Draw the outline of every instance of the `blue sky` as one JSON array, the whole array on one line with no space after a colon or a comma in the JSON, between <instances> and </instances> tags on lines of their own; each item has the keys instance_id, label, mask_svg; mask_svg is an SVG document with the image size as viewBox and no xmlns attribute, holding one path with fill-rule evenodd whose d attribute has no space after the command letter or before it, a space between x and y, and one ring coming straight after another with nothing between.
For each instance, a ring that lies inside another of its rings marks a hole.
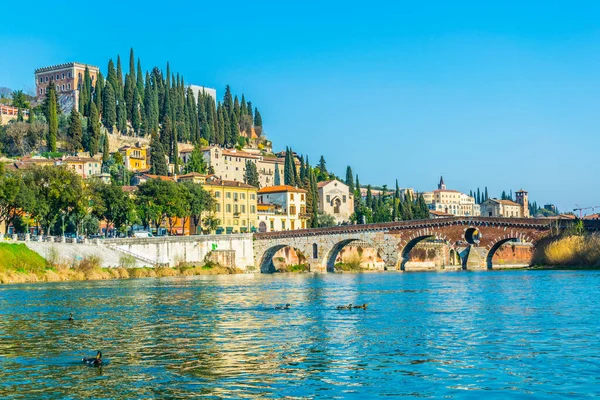
<instances>
[{"instance_id":1,"label":"blue sky","mask_svg":"<svg viewBox=\"0 0 600 400\"><path fill-rule=\"evenodd\" d=\"M220 96L228 83L236 94L242 92L260 109L267 134L278 150L290 144L297 152L308 154L314 164L323 153L331 170L343 177L348 163L363 183L393 185L396 177L402 187L413 187L420 191L433 189L442 172L449 188L465 191L487 185L491 196L500 196L502 190L525 188L538 203L553 202L565 211L577 205L600 206L600 170L597 159L600 154L600 3L592 1L429 1L317 2L248 1L172 3L147 1L127 4L60 2L50 11L47 2L32 0L26 4L32 16L26 18L21 4L4 5L0 36L0 86L32 89L34 68L74 60L99 65L105 72L108 59L120 53L125 64L132 46L146 69L171 63L172 70L183 74L187 82L216 87ZM78 20L54 14L60 10L79 10Z\"/></svg>"}]
</instances>

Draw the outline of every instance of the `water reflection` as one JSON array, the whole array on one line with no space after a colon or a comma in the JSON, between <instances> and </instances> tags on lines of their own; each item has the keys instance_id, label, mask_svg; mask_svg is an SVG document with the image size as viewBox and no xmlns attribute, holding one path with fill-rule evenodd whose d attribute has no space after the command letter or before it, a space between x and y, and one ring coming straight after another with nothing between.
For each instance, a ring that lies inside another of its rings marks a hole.
<instances>
[{"instance_id":1,"label":"water reflection","mask_svg":"<svg viewBox=\"0 0 600 400\"><path fill-rule=\"evenodd\" d=\"M201 395L222 398L331 398L387 396L441 397L490 396L519 398L526 394L571 396L599 394L600 358L594 350L600 334L595 301L600 291L599 272L505 272L500 273L304 275L188 277L180 278L6 286L0 288L0 398L23 396L33 398L94 397L119 398L193 398ZM101 369L82 366L81 357L94 355L96 350L102 350L107 363ZM367 310L336 310L337 304L369 304ZM274 310L275 305L291 303L290 310ZM76 321L66 321L72 311Z\"/></svg>"}]
</instances>

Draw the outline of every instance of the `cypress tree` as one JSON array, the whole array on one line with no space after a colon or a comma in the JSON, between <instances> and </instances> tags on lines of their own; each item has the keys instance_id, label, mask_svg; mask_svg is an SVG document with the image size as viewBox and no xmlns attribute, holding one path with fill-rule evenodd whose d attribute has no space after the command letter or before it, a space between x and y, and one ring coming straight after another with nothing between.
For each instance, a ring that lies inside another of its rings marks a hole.
<instances>
[{"instance_id":1,"label":"cypress tree","mask_svg":"<svg viewBox=\"0 0 600 400\"><path fill-rule=\"evenodd\" d=\"M49 151L56 152L57 147L56 144L58 132L58 121L57 100L56 89L54 83L50 82L48 86L48 93L47 97L48 101L48 116L47 114L48 125L47 146Z\"/></svg>"},{"instance_id":2,"label":"cypress tree","mask_svg":"<svg viewBox=\"0 0 600 400\"><path fill-rule=\"evenodd\" d=\"M83 147L82 142L82 138L83 136L81 119L80 115L77 110L74 108L72 109L69 121L69 126L67 131L68 143L68 147L69 151L73 152L77 152Z\"/></svg>"},{"instance_id":3,"label":"cypress tree","mask_svg":"<svg viewBox=\"0 0 600 400\"><path fill-rule=\"evenodd\" d=\"M129 74L132 79L132 80L135 84L137 81L136 76L135 65L135 61L133 48L130 48L129 68Z\"/></svg>"},{"instance_id":4,"label":"cypress tree","mask_svg":"<svg viewBox=\"0 0 600 400\"><path fill-rule=\"evenodd\" d=\"M260 188L259 176L257 169L256 164L248 160L247 162L246 160L246 168L245 175L244 179L246 184L253 186L257 188Z\"/></svg>"},{"instance_id":5,"label":"cypress tree","mask_svg":"<svg viewBox=\"0 0 600 400\"><path fill-rule=\"evenodd\" d=\"M347 186L348 185L350 193L353 193L354 191L354 186L353 175L352 170L350 166L347 166L346 174L346 178L345 182Z\"/></svg>"},{"instance_id":6,"label":"cypress tree","mask_svg":"<svg viewBox=\"0 0 600 400\"><path fill-rule=\"evenodd\" d=\"M136 88L136 84L131 75L128 72L125 77L124 97L126 108L126 120L132 121L133 113L133 103L134 89Z\"/></svg>"},{"instance_id":7,"label":"cypress tree","mask_svg":"<svg viewBox=\"0 0 600 400\"><path fill-rule=\"evenodd\" d=\"M168 176L168 168L166 164L165 156L163 148L161 143L155 131L152 135L150 147L150 160L151 164L150 171L153 174L164 176Z\"/></svg>"},{"instance_id":8,"label":"cypress tree","mask_svg":"<svg viewBox=\"0 0 600 400\"><path fill-rule=\"evenodd\" d=\"M117 97L118 88L118 84L117 73L112 59L110 59L108 63L108 69L106 81L112 85L112 89L114 90L115 97Z\"/></svg>"},{"instance_id":9,"label":"cypress tree","mask_svg":"<svg viewBox=\"0 0 600 400\"><path fill-rule=\"evenodd\" d=\"M275 187L276 186L281 185L281 179L279 169L279 164L275 162L274 182ZM284 167L285 169L285 165L284 163Z\"/></svg>"},{"instance_id":10,"label":"cypress tree","mask_svg":"<svg viewBox=\"0 0 600 400\"><path fill-rule=\"evenodd\" d=\"M477 204L481 204L481 196L479 187L478 186L477 191L476 200Z\"/></svg>"},{"instance_id":11,"label":"cypress tree","mask_svg":"<svg viewBox=\"0 0 600 400\"><path fill-rule=\"evenodd\" d=\"M398 206L399 190L398 181L396 178L396 190L395 190L393 195L392 212L392 221L397 221L398 215Z\"/></svg>"},{"instance_id":12,"label":"cypress tree","mask_svg":"<svg viewBox=\"0 0 600 400\"><path fill-rule=\"evenodd\" d=\"M140 132L140 128L142 124L142 119L140 114L139 99L138 95L137 86L135 86L134 89L133 97L132 102L132 124L134 131L139 133Z\"/></svg>"},{"instance_id":13,"label":"cypress tree","mask_svg":"<svg viewBox=\"0 0 600 400\"><path fill-rule=\"evenodd\" d=\"M406 220L410 220L414 219L413 208L413 202L412 197L408 191L403 202L403 219Z\"/></svg>"},{"instance_id":14,"label":"cypress tree","mask_svg":"<svg viewBox=\"0 0 600 400\"><path fill-rule=\"evenodd\" d=\"M102 117L104 126L112 133L116 124L117 118L116 99L114 90L113 86L110 81L106 83L103 94L103 108Z\"/></svg>"},{"instance_id":15,"label":"cypress tree","mask_svg":"<svg viewBox=\"0 0 600 400\"><path fill-rule=\"evenodd\" d=\"M226 108L222 106L223 124L223 144L227 146L231 146L232 144L231 140L232 134L230 115L228 113Z\"/></svg>"},{"instance_id":16,"label":"cypress tree","mask_svg":"<svg viewBox=\"0 0 600 400\"><path fill-rule=\"evenodd\" d=\"M285 158L284 175L284 185L296 186L296 180L295 165L293 159L293 154L290 148L286 148Z\"/></svg>"},{"instance_id":17,"label":"cypress tree","mask_svg":"<svg viewBox=\"0 0 600 400\"><path fill-rule=\"evenodd\" d=\"M239 130L238 119L235 112L233 112L231 116L230 123L230 142L233 147L237 144L239 137Z\"/></svg>"},{"instance_id":18,"label":"cypress tree","mask_svg":"<svg viewBox=\"0 0 600 400\"><path fill-rule=\"evenodd\" d=\"M233 112L238 120L240 119L240 106L239 101L237 95L236 95L234 99Z\"/></svg>"},{"instance_id":19,"label":"cypress tree","mask_svg":"<svg viewBox=\"0 0 600 400\"><path fill-rule=\"evenodd\" d=\"M245 98L243 93L241 98L240 105L240 115L243 116L248 114L247 104L246 103Z\"/></svg>"},{"instance_id":20,"label":"cypress tree","mask_svg":"<svg viewBox=\"0 0 600 400\"><path fill-rule=\"evenodd\" d=\"M222 107L219 108L218 125L218 134L216 138L217 139L215 144L223 146L225 145L225 130L224 126L225 126L224 114L225 114Z\"/></svg>"},{"instance_id":21,"label":"cypress tree","mask_svg":"<svg viewBox=\"0 0 600 400\"><path fill-rule=\"evenodd\" d=\"M262 118L260 113L257 108L255 108L254 123L254 125L258 127L262 127Z\"/></svg>"},{"instance_id":22,"label":"cypress tree","mask_svg":"<svg viewBox=\"0 0 600 400\"><path fill-rule=\"evenodd\" d=\"M127 128L127 123L126 119L127 115L126 106L125 102L121 99L119 99L117 106L117 127L120 133L123 134L126 132Z\"/></svg>"},{"instance_id":23,"label":"cypress tree","mask_svg":"<svg viewBox=\"0 0 600 400\"><path fill-rule=\"evenodd\" d=\"M96 107L100 114L102 114L103 110L103 104L102 97L105 85L104 78L101 72L99 72L97 78L94 93L94 101L96 105Z\"/></svg>"},{"instance_id":24,"label":"cypress tree","mask_svg":"<svg viewBox=\"0 0 600 400\"><path fill-rule=\"evenodd\" d=\"M485 189L484 200L482 201L487 201L489 197L488 196L488 190L486 185Z\"/></svg>"},{"instance_id":25,"label":"cypress tree","mask_svg":"<svg viewBox=\"0 0 600 400\"><path fill-rule=\"evenodd\" d=\"M116 90L117 98L121 100L124 96L124 89L123 76L120 55L118 55L117 60L117 71L116 69L117 81L118 87L114 90Z\"/></svg>"},{"instance_id":26,"label":"cypress tree","mask_svg":"<svg viewBox=\"0 0 600 400\"><path fill-rule=\"evenodd\" d=\"M228 117L230 116L233 111L233 102L232 97L231 90L229 85L226 85L225 93L223 99L223 107L224 107Z\"/></svg>"},{"instance_id":27,"label":"cypress tree","mask_svg":"<svg viewBox=\"0 0 600 400\"><path fill-rule=\"evenodd\" d=\"M320 157L318 168L319 167L321 178L322 180L326 180L327 179L329 174L328 173L326 166L326 162L323 156Z\"/></svg>"},{"instance_id":28,"label":"cypress tree","mask_svg":"<svg viewBox=\"0 0 600 400\"><path fill-rule=\"evenodd\" d=\"M250 122L253 126L254 123L254 120L252 104L249 100L247 103L247 113L250 118Z\"/></svg>"},{"instance_id":29,"label":"cypress tree","mask_svg":"<svg viewBox=\"0 0 600 400\"><path fill-rule=\"evenodd\" d=\"M95 103L91 103L90 112L90 116L88 120L88 131L87 136L88 146L87 151L89 151L91 157L98 153L99 149L100 129L100 125L98 113Z\"/></svg>"},{"instance_id":30,"label":"cypress tree","mask_svg":"<svg viewBox=\"0 0 600 400\"><path fill-rule=\"evenodd\" d=\"M21 107L18 107L17 118L17 122L23 122L23 113Z\"/></svg>"},{"instance_id":31,"label":"cypress tree","mask_svg":"<svg viewBox=\"0 0 600 400\"><path fill-rule=\"evenodd\" d=\"M144 76L142 70L140 59L138 57L137 63L136 84L138 91L141 97L142 96L140 100L143 105L145 98L144 100L143 96L145 92L144 83Z\"/></svg>"},{"instance_id":32,"label":"cypress tree","mask_svg":"<svg viewBox=\"0 0 600 400\"><path fill-rule=\"evenodd\" d=\"M110 155L109 146L109 139L107 134L104 135L103 148L103 152L102 159L103 165L106 165L109 160Z\"/></svg>"},{"instance_id":33,"label":"cypress tree","mask_svg":"<svg viewBox=\"0 0 600 400\"><path fill-rule=\"evenodd\" d=\"M373 201L373 197L371 189L371 184L367 185L366 202L367 207L374 208L372 207Z\"/></svg>"},{"instance_id":34,"label":"cypress tree","mask_svg":"<svg viewBox=\"0 0 600 400\"><path fill-rule=\"evenodd\" d=\"M32 107L30 106L28 111L28 123L32 124L35 120L35 113L33 111Z\"/></svg>"}]
</instances>

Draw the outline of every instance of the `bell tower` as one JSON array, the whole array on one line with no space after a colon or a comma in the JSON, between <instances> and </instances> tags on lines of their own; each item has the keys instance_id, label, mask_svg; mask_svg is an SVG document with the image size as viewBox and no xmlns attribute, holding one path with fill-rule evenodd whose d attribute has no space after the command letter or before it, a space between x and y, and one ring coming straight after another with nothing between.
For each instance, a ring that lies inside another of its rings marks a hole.
<instances>
[{"instance_id":1,"label":"bell tower","mask_svg":"<svg viewBox=\"0 0 600 400\"><path fill-rule=\"evenodd\" d=\"M446 190L446 186L443 179L443 176L441 176L440 179L440 181L438 185L438 190Z\"/></svg>"},{"instance_id":2,"label":"bell tower","mask_svg":"<svg viewBox=\"0 0 600 400\"><path fill-rule=\"evenodd\" d=\"M515 195L516 195L516 202L521 205L522 209L522 216L526 218L530 218L529 207L528 196L528 192L522 189L518 191L517 191Z\"/></svg>"}]
</instances>

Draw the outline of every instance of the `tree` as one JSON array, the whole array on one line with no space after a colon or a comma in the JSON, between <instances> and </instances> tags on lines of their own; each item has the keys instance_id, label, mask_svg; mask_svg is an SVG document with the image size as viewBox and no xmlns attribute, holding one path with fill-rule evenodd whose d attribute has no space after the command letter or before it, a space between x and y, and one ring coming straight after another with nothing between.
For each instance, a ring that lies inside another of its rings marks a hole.
<instances>
[{"instance_id":1,"label":"tree","mask_svg":"<svg viewBox=\"0 0 600 400\"><path fill-rule=\"evenodd\" d=\"M104 126L111 132L113 132L114 127L116 124L117 117L116 106L116 101L115 92L111 82L107 81L103 94L103 111L102 115Z\"/></svg>"},{"instance_id":2,"label":"tree","mask_svg":"<svg viewBox=\"0 0 600 400\"><path fill-rule=\"evenodd\" d=\"M257 108L255 108L254 123L255 126L258 127L262 127L263 125L262 118L260 113Z\"/></svg>"},{"instance_id":3,"label":"tree","mask_svg":"<svg viewBox=\"0 0 600 400\"><path fill-rule=\"evenodd\" d=\"M151 162L150 172L157 175L168 176L168 170L165 158L165 154L161 143L156 133L155 132L152 136L150 147L150 164Z\"/></svg>"},{"instance_id":4,"label":"tree","mask_svg":"<svg viewBox=\"0 0 600 400\"><path fill-rule=\"evenodd\" d=\"M260 189L259 176L257 169L256 164L249 160L247 161L246 162L246 168L245 175L244 179L246 184L253 186Z\"/></svg>"},{"instance_id":5,"label":"tree","mask_svg":"<svg viewBox=\"0 0 600 400\"><path fill-rule=\"evenodd\" d=\"M334 226L336 225L336 221L334 217L321 211L319 211L317 217L317 222L316 224L318 228L329 227Z\"/></svg>"},{"instance_id":6,"label":"tree","mask_svg":"<svg viewBox=\"0 0 600 400\"><path fill-rule=\"evenodd\" d=\"M99 143L101 132L100 122L99 119L98 112L94 103L92 103L90 109L90 116L88 120L88 129L87 136L85 142L87 142L86 150L88 151L91 157L98 153L99 149Z\"/></svg>"},{"instance_id":7,"label":"tree","mask_svg":"<svg viewBox=\"0 0 600 400\"><path fill-rule=\"evenodd\" d=\"M103 150L102 159L103 165L107 165L108 162L110 157L109 143L109 139L108 134L105 134L103 140Z\"/></svg>"},{"instance_id":8,"label":"tree","mask_svg":"<svg viewBox=\"0 0 600 400\"><path fill-rule=\"evenodd\" d=\"M318 166L320 173L320 180L327 180L329 175L326 166L326 162L323 156L321 155Z\"/></svg>"},{"instance_id":9,"label":"tree","mask_svg":"<svg viewBox=\"0 0 600 400\"><path fill-rule=\"evenodd\" d=\"M294 160L293 153L290 148L286 148L285 158L284 171L284 185L296 186L295 175L295 165Z\"/></svg>"},{"instance_id":10,"label":"tree","mask_svg":"<svg viewBox=\"0 0 600 400\"><path fill-rule=\"evenodd\" d=\"M83 148L82 140L83 136L81 118L79 113L74 107L70 115L69 122L69 126L67 132L67 147L70 152L76 152Z\"/></svg>"},{"instance_id":11,"label":"tree","mask_svg":"<svg viewBox=\"0 0 600 400\"><path fill-rule=\"evenodd\" d=\"M352 193L354 192L354 183L352 170L350 166L347 166L346 175L346 179L345 183L349 188L349 192Z\"/></svg>"},{"instance_id":12,"label":"tree","mask_svg":"<svg viewBox=\"0 0 600 400\"><path fill-rule=\"evenodd\" d=\"M134 205L128 194L119 186L113 183L107 184L98 181L92 183L92 190L95 194L95 201L92 208L92 214L101 220L106 220L107 232L112 225L115 230L119 230L129 222L133 222L131 217L134 210Z\"/></svg>"},{"instance_id":13,"label":"tree","mask_svg":"<svg viewBox=\"0 0 600 400\"><path fill-rule=\"evenodd\" d=\"M214 200L210 194L199 185L191 182L185 182L182 184L186 187L189 197L186 206L189 207L189 214L193 222L193 226L195 227L195 233L198 234L197 230L200 225L200 219L203 213L210 210L214 207ZM185 227L185 220L184 225Z\"/></svg>"},{"instance_id":14,"label":"tree","mask_svg":"<svg viewBox=\"0 0 600 400\"><path fill-rule=\"evenodd\" d=\"M232 97L231 90L229 85L226 85L226 87L223 99L223 106L225 110L229 117L233 111L233 102Z\"/></svg>"},{"instance_id":15,"label":"tree","mask_svg":"<svg viewBox=\"0 0 600 400\"><path fill-rule=\"evenodd\" d=\"M279 169L279 164L275 163L274 181L274 185L281 185L281 179ZM285 165L284 166L285 168Z\"/></svg>"},{"instance_id":16,"label":"tree","mask_svg":"<svg viewBox=\"0 0 600 400\"><path fill-rule=\"evenodd\" d=\"M193 172L202 174L206 174L207 170L207 166L202 153L200 146L197 145L192 152L188 161L184 169L185 173L191 173Z\"/></svg>"},{"instance_id":17,"label":"tree","mask_svg":"<svg viewBox=\"0 0 600 400\"><path fill-rule=\"evenodd\" d=\"M48 86L47 102L48 106L47 119L49 127L48 129L47 144L48 150L55 153L57 148L56 144L58 132L58 117L57 100L55 84L52 81Z\"/></svg>"}]
</instances>

